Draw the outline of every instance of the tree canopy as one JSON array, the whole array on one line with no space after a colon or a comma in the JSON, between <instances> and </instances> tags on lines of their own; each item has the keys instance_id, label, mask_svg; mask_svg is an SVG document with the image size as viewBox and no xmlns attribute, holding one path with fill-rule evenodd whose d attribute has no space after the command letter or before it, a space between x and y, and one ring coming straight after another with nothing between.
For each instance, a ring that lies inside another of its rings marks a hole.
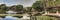
<instances>
[{"instance_id":1,"label":"tree canopy","mask_svg":"<svg viewBox=\"0 0 60 20\"><path fill-rule=\"evenodd\" d=\"M35 1L37 2L33 3L32 7L37 10L40 11L44 10L43 9L43 4L42 3L44 2L39 1Z\"/></svg>"}]
</instances>

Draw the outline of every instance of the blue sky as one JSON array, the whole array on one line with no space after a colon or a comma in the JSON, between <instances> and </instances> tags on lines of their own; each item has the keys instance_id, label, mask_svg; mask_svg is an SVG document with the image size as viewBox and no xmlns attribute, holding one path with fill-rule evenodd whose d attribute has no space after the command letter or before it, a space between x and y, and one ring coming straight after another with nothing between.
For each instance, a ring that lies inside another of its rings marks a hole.
<instances>
[{"instance_id":1,"label":"blue sky","mask_svg":"<svg viewBox=\"0 0 60 20\"><path fill-rule=\"evenodd\" d=\"M7 5L8 6L15 5L20 4L18 5L23 5L24 7L29 6L30 6L37 0L0 0L0 4L2 4L2 3Z\"/></svg>"}]
</instances>

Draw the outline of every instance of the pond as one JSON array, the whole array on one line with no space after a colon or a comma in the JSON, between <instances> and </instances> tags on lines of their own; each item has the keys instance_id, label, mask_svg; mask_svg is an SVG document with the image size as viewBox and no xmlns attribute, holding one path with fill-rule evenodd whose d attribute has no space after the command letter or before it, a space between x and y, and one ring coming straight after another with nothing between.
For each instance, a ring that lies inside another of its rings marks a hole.
<instances>
[{"instance_id":1,"label":"pond","mask_svg":"<svg viewBox=\"0 0 60 20\"><path fill-rule=\"evenodd\" d=\"M24 16L21 18L19 18L11 16L5 16L5 18L0 18L0 20L29 20L29 17Z\"/></svg>"},{"instance_id":2,"label":"pond","mask_svg":"<svg viewBox=\"0 0 60 20\"><path fill-rule=\"evenodd\" d=\"M29 17L26 15L25 15L21 18L14 17L9 15L5 16L5 18L0 18L0 20L27 20L31 18ZM17 13L17 12L9 10L10 11L6 11L7 14L13 14Z\"/></svg>"},{"instance_id":3,"label":"pond","mask_svg":"<svg viewBox=\"0 0 60 20\"><path fill-rule=\"evenodd\" d=\"M20 19L12 16L7 16L2 20L17 20Z\"/></svg>"}]
</instances>

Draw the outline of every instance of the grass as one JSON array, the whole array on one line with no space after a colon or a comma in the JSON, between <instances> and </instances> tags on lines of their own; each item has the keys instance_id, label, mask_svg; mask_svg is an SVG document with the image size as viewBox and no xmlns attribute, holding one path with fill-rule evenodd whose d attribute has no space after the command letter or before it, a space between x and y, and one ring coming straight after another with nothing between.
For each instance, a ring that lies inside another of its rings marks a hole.
<instances>
[{"instance_id":1,"label":"grass","mask_svg":"<svg viewBox=\"0 0 60 20\"><path fill-rule=\"evenodd\" d=\"M55 17L51 17L45 16L36 16L37 20L55 20Z\"/></svg>"}]
</instances>

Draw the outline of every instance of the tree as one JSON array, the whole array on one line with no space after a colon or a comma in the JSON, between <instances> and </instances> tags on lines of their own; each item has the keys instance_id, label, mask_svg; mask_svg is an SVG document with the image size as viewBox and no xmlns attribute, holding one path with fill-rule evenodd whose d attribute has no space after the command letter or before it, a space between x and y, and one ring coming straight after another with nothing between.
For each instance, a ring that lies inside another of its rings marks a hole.
<instances>
[{"instance_id":1,"label":"tree","mask_svg":"<svg viewBox=\"0 0 60 20\"><path fill-rule=\"evenodd\" d=\"M18 13L19 14L23 14L23 5L16 5L16 10Z\"/></svg>"},{"instance_id":2,"label":"tree","mask_svg":"<svg viewBox=\"0 0 60 20\"><path fill-rule=\"evenodd\" d=\"M35 1L37 2L33 3L32 7L40 12L43 11L43 4L42 3L44 2L39 1Z\"/></svg>"},{"instance_id":3,"label":"tree","mask_svg":"<svg viewBox=\"0 0 60 20\"><path fill-rule=\"evenodd\" d=\"M12 10L19 11L23 10L23 5L14 5L9 8Z\"/></svg>"},{"instance_id":4,"label":"tree","mask_svg":"<svg viewBox=\"0 0 60 20\"><path fill-rule=\"evenodd\" d=\"M60 0L48 0L46 4L47 7L52 7L50 6L54 7L54 6L58 7L59 4L60 6ZM56 13L56 11L60 9L60 8L58 9L56 9L52 8L54 9L49 9L50 14L52 11L52 13Z\"/></svg>"},{"instance_id":5,"label":"tree","mask_svg":"<svg viewBox=\"0 0 60 20\"><path fill-rule=\"evenodd\" d=\"M16 11L16 5L14 5L10 7L9 6L8 10L12 10Z\"/></svg>"},{"instance_id":6,"label":"tree","mask_svg":"<svg viewBox=\"0 0 60 20\"><path fill-rule=\"evenodd\" d=\"M23 5L16 5L16 10L19 11L23 10Z\"/></svg>"},{"instance_id":7,"label":"tree","mask_svg":"<svg viewBox=\"0 0 60 20\"><path fill-rule=\"evenodd\" d=\"M34 8L37 12L41 12L45 9L42 8L44 8L43 3L42 1L35 1L37 2L33 3L32 8ZM31 17L36 20L38 19L36 19L37 17L35 16L39 16L43 14L44 13L38 13L33 16Z\"/></svg>"},{"instance_id":8,"label":"tree","mask_svg":"<svg viewBox=\"0 0 60 20\"><path fill-rule=\"evenodd\" d=\"M55 5L60 5L60 0L55 0Z\"/></svg>"},{"instance_id":9,"label":"tree","mask_svg":"<svg viewBox=\"0 0 60 20\"><path fill-rule=\"evenodd\" d=\"M12 10L18 12L17 15L19 12L19 14L23 12L23 5L14 5L10 7L9 6L9 10Z\"/></svg>"},{"instance_id":10,"label":"tree","mask_svg":"<svg viewBox=\"0 0 60 20\"><path fill-rule=\"evenodd\" d=\"M6 13L4 12L8 9L7 8L6 4L1 4L0 7L0 13Z\"/></svg>"},{"instance_id":11,"label":"tree","mask_svg":"<svg viewBox=\"0 0 60 20\"><path fill-rule=\"evenodd\" d=\"M60 5L60 0L46 0L45 3L46 1L46 5L47 7L52 6Z\"/></svg>"},{"instance_id":12,"label":"tree","mask_svg":"<svg viewBox=\"0 0 60 20\"><path fill-rule=\"evenodd\" d=\"M33 7L27 7L27 10L25 11L31 12L32 8Z\"/></svg>"},{"instance_id":13,"label":"tree","mask_svg":"<svg viewBox=\"0 0 60 20\"><path fill-rule=\"evenodd\" d=\"M1 4L0 6L0 10L1 9L6 11L7 9L7 8L6 4Z\"/></svg>"},{"instance_id":14,"label":"tree","mask_svg":"<svg viewBox=\"0 0 60 20\"><path fill-rule=\"evenodd\" d=\"M33 7L26 7L26 14L27 12L30 16L31 14L32 10L31 12L32 8Z\"/></svg>"}]
</instances>

